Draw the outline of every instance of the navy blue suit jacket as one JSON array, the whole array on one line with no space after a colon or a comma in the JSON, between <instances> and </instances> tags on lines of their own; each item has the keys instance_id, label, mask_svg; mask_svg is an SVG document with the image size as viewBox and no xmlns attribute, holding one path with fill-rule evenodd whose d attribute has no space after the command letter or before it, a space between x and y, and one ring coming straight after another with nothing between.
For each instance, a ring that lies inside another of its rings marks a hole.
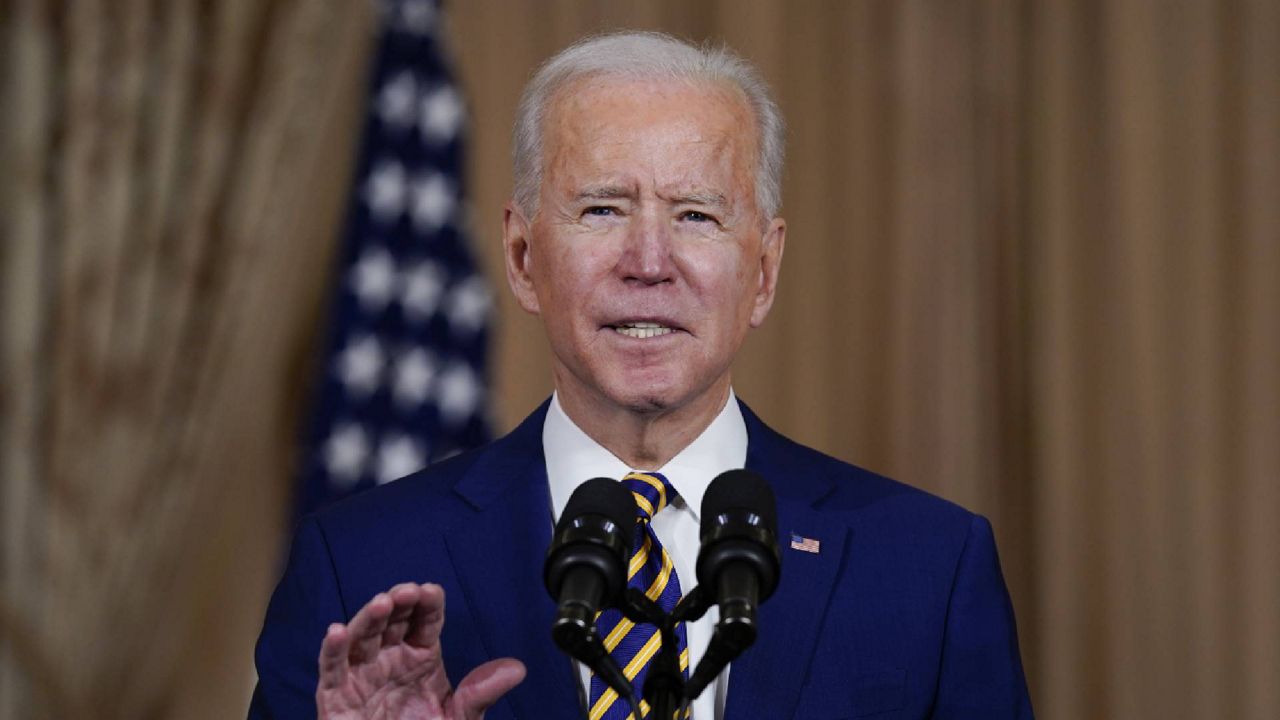
<instances>
[{"instance_id":1,"label":"navy blue suit jacket","mask_svg":"<svg viewBox=\"0 0 1280 720\"><path fill-rule=\"evenodd\" d=\"M776 492L783 559L780 587L759 612L761 633L755 645L731 665L726 720L872 718L1031 718L1011 609L988 521L948 502L805 448L772 431L743 405L749 439L747 467L768 479ZM272 597L256 652L259 681L249 713L251 720L313 718L319 644L329 623L347 620L374 595L404 581L440 583L446 591L447 617L442 639L446 667L454 683L483 661L511 655L526 663L528 678L487 713L488 720L580 718L575 670L548 638L555 608L541 582L541 568L551 532L550 503L541 438L545 404L507 437L303 519L297 531L286 570ZM817 555L788 548L791 532L821 541Z\"/></svg>"}]
</instances>

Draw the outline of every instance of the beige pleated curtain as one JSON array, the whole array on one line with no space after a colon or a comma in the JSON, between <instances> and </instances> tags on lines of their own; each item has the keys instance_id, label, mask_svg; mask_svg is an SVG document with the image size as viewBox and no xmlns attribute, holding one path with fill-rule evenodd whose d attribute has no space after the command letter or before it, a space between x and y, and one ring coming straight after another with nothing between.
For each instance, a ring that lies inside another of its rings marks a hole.
<instances>
[{"instance_id":1,"label":"beige pleated curtain","mask_svg":"<svg viewBox=\"0 0 1280 720\"><path fill-rule=\"evenodd\" d=\"M499 252L500 208L510 187L507 134L519 89L534 65L584 32L647 27L732 45L758 64L776 88L791 129L783 212L791 224L778 303L735 367L738 393L777 428L827 452L921 486L990 516L996 527L1038 716L1045 718L1273 718L1280 714L1280 159L1280 5L1270 0L750 2L468 0L448 6L453 52L469 102L472 237L499 297L491 403L499 426L509 428L550 390L542 334L506 297ZM0 2L4 20L0 245L0 718L223 718L241 715L252 678L251 647L283 546L291 454L359 127L375 18L368 4L331 2Z\"/></svg>"}]
</instances>

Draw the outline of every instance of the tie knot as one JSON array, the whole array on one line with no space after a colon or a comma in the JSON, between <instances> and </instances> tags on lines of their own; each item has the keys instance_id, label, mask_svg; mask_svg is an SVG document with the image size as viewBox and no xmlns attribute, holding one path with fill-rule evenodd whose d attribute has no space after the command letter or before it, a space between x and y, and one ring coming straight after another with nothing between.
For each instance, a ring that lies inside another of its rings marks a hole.
<instances>
[{"instance_id":1,"label":"tie knot","mask_svg":"<svg viewBox=\"0 0 1280 720\"><path fill-rule=\"evenodd\" d=\"M644 520L649 520L678 497L678 493L666 478L658 472L631 472L621 481L623 486L632 492L635 498L638 510L638 517Z\"/></svg>"}]
</instances>

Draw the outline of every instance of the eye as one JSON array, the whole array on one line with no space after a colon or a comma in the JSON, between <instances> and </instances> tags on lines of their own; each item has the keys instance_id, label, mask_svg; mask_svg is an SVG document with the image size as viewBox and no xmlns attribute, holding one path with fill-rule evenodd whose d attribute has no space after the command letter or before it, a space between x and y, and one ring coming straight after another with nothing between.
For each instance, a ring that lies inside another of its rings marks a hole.
<instances>
[{"instance_id":1,"label":"eye","mask_svg":"<svg viewBox=\"0 0 1280 720\"><path fill-rule=\"evenodd\" d=\"M687 210L680 214L680 219L698 223L702 223L706 222L715 223L717 222L716 218L700 211L692 210Z\"/></svg>"},{"instance_id":2,"label":"eye","mask_svg":"<svg viewBox=\"0 0 1280 720\"><path fill-rule=\"evenodd\" d=\"M610 206L592 206L585 209L583 213L586 216L591 216L604 217L616 215L618 214L617 208Z\"/></svg>"}]
</instances>

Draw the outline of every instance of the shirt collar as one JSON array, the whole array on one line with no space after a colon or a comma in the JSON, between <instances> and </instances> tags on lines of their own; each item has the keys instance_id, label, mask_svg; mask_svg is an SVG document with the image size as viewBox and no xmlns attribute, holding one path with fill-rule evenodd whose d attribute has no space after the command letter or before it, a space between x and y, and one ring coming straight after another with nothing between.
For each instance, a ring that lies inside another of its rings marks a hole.
<instances>
[{"instance_id":1,"label":"shirt collar","mask_svg":"<svg viewBox=\"0 0 1280 720\"><path fill-rule=\"evenodd\" d=\"M731 388L725 406L702 433L661 468L631 468L581 430L565 413L554 393L543 426L543 444L554 517L558 518L572 493L581 482L596 477L620 479L633 470L655 470L662 473L676 490L687 507L697 520L703 495L711 481L723 471L744 467L746 461L747 441L746 425L734 392Z\"/></svg>"}]
</instances>

